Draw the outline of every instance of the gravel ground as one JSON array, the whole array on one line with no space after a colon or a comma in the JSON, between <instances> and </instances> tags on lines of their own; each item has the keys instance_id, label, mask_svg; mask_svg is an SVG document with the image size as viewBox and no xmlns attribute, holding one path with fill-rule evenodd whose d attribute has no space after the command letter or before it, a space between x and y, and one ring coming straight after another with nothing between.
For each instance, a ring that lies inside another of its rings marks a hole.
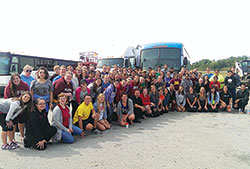
<instances>
[{"instance_id":1,"label":"gravel ground","mask_svg":"<svg viewBox=\"0 0 250 169\"><path fill-rule=\"evenodd\" d=\"M143 123L128 127L128 129L113 125L111 130L105 132L101 135L88 134L85 139L76 138L76 142L72 145L60 144L49 145L46 151L39 151L32 149L27 149L23 148L23 144L20 143L21 147L12 151L4 151L0 150L0 168L9 168L13 169L18 168L49 168L47 169L56 168L115 168L113 169L128 168L142 169L149 168L172 168L188 169L199 168L203 169L208 168L228 169L230 168L239 169L250 168L250 148L249 144L250 140L250 116L232 113L188 113L172 112L156 118L150 118L143 120Z\"/></svg>"}]
</instances>

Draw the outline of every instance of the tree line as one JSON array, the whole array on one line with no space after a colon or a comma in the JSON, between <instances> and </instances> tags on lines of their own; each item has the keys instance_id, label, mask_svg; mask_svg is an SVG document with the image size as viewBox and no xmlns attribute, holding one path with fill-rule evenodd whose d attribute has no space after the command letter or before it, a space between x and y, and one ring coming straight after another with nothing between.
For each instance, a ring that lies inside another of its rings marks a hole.
<instances>
[{"instance_id":1,"label":"tree line","mask_svg":"<svg viewBox=\"0 0 250 169\"><path fill-rule=\"evenodd\" d=\"M203 59L197 62L193 63L190 65L190 69L197 69L201 71L205 71L207 67L210 67L211 69L212 70L217 68L221 70L226 70L230 69L230 68L235 66L235 62L240 62L240 61L248 59L248 57L246 56L240 56L234 57L236 56L231 56L231 57L224 59L215 60Z\"/></svg>"}]
</instances>

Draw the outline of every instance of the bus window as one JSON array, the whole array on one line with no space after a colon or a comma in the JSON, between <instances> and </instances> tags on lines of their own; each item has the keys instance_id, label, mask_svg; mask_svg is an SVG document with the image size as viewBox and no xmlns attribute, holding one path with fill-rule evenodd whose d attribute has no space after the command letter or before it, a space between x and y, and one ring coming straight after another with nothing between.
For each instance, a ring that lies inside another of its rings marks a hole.
<instances>
[{"instance_id":1,"label":"bus window","mask_svg":"<svg viewBox=\"0 0 250 169\"><path fill-rule=\"evenodd\" d=\"M10 58L9 56L1 56L0 59L0 75L8 75L9 74L9 70L8 72L9 68Z\"/></svg>"},{"instance_id":2,"label":"bus window","mask_svg":"<svg viewBox=\"0 0 250 169\"><path fill-rule=\"evenodd\" d=\"M141 62L143 63L142 67L143 65L143 69L148 69L148 67L152 67L152 65L158 65L159 63L159 49L146 49L148 50L143 50L141 56ZM154 66L153 70L155 68Z\"/></svg>"}]
</instances>

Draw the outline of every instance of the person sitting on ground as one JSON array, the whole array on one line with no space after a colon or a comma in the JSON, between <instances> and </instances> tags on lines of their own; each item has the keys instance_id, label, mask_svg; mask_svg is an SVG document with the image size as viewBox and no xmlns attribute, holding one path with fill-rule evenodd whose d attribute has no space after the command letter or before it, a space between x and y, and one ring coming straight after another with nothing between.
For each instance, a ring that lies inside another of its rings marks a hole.
<instances>
[{"instance_id":1,"label":"person sitting on ground","mask_svg":"<svg viewBox=\"0 0 250 169\"><path fill-rule=\"evenodd\" d=\"M45 109L46 105L46 101L42 98L39 98L35 100L35 109L34 111L30 113L30 116L28 122L26 126L26 129L24 141L24 148L33 147L39 150L45 150L47 146L47 144L54 135L56 134L57 130L55 127L50 125L47 117L47 113Z\"/></svg>"},{"instance_id":2,"label":"person sitting on ground","mask_svg":"<svg viewBox=\"0 0 250 169\"><path fill-rule=\"evenodd\" d=\"M170 84L170 88L169 86L168 91L170 96L169 101L169 109L170 107L172 111L176 110L176 105L177 107L176 100L176 92L173 84Z\"/></svg>"},{"instance_id":3,"label":"person sitting on ground","mask_svg":"<svg viewBox=\"0 0 250 169\"><path fill-rule=\"evenodd\" d=\"M184 112L185 110L186 100L186 96L183 86L180 86L178 91L176 92L176 96L177 110L180 112Z\"/></svg>"},{"instance_id":4,"label":"person sitting on ground","mask_svg":"<svg viewBox=\"0 0 250 169\"><path fill-rule=\"evenodd\" d=\"M197 96L195 92L194 94L194 89L191 85L189 88L189 91L186 95L187 102L186 106L186 110L189 112L196 112L197 110Z\"/></svg>"},{"instance_id":5,"label":"person sitting on ground","mask_svg":"<svg viewBox=\"0 0 250 169\"><path fill-rule=\"evenodd\" d=\"M2 128L1 136L2 140L2 144L3 144L1 148L4 150L10 150L14 149L18 147L17 143L15 141L15 134L13 128L13 126L17 123L18 115L20 115L25 109L27 114L28 113L32 110L32 97L30 93L26 92L25 92L18 98L13 98L5 99L0 101L0 125ZM9 143L7 143L7 135L9 139Z\"/></svg>"},{"instance_id":6,"label":"person sitting on ground","mask_svg":"<svg viewBox=\"0 0 250 169\"><path fill-rule=\"evenodd\" d=\"M199 112L206 112L208 111L207 104L207 96L206 92L205 87L201 87L200 90L200 91L197 97L198 109Z\"/></svg>"},{"instance_id":7,"label":"person sitting on ground","mask_svg":"<svg viewBox=\"0 0 250 169\"><path fill-rule=\"evenodd\" d=\"M96 113L91 101L91 96L88 94L86 94L84 100L81 105L80 104L76 111L73 120L73 124L77 126L83 131L81 135L82 136L84 136L84 131L91 131L95 133L96 134L100 132L97 128L97 126L99 119L99 115L100 114Z\"/></svg>"},{"instance_id":8,"label":"person sitting on ground","mask_svg":"<svg viewBox=\"0 0 250 169\"><path fill-rule=\"evenodd\" d=\"M224 111L231 112L232 102L232 97L231 93L228 89L228 86L226 85L224 85L222 91L220 93L220 104L222 111Z\"/></svg>"},{"instance_id":9,"label":"person sitting on ground","mask_svg":"<svg viewBox=\"0 0 250 169\"><path fill-rule=\"evenodd\" d=\"M158 90L159 98L159 103L158 110L161 115L164 113L165 113L165 109L164 102L165 97L163 93L163 88L160 87Z\"/></svg>"},{"instance_id":10,"label":"person sitting on ground","mask_svg":"<svg viewBox=\"0 0 250 169\"><path fill-rule=\"evenodd\" d=\"M241 84L241 89L237 91L236 95L236 99L235 102L234 107L239 109L239 111L242 115L243 113L244 115L245 107L248 103L249 99L249 92L246 88L245 84Z\"/></svg>"},{"instance_id":11,"label":"person sitting on ground","mask_svg":"<svg viewBox=\"0 0 250 169\"><path fill-rule=\"evenodd\" d=\"M96 113L99 114L99 120L97 124L97 128L101 131L106 131L104 130L110 129L110 125L108 121L107 120L107 106L104 94L101 93L97 98L97 100L94 104L93 106L95 110Z\"/></svg>"},{"instance_id":12,"label":"person sitting on ground","mask_svg":"<svg viewBox=\"0 0 250 169\"><path fill-rule=\"evenodd\" d=\"M152 113L154 117L159 117L157 116L161 115L162 112L159 111L159 94L157 90L156 89L155 85L151 85L151 91L149 95L150 97L150 102L154 104L154 107L152 104L151 107Z\"/></svg>"},{"instance_id":13,"label":"person sitting on ground","mask_svg":"<svg viewBox=\"0 0 250 169\"><path fill-rule=\"evenodd\" d=\"M215 86L212 86L210 90L210 92L208 92L208 108L210 112L218 112L219 106L219 99L220 101L219 91L218 93Z\"/></svg>"},{"instance_id":14,"label":"person sitting on ground","mask_svg":"<svg viewBox=\"0 0 250 169\"><path fill-rule=\"evenodd\" d=\"M123 93L121 97L121 99L118 104L117 106L117 110L118 120L121 126L125 126L127 122L130 122L130 124L133 124L133 120L135 119L134 110L134 108L132 100L127 97L129 96L125 93Z\"/></svg>"},{"instance_id":15,"label":"person sitting on ground","mask_svg":"<svg viewBox=\"0 0 250 169\"><path fill-rule=\"evenodd\" d=\"M29 87L31 83L34 79L31 75L32 71L33 71L33 67L32 67L29 65L25 65L23 68L23 74L20 75L22 81L26 82L28 85Z\"/></svg>"},{"instance_id":16,"label":"person sitting on ground","mask_svg":"<svg viewBox=\"0 0 250 169\"><path fill-rule=\"evenodd\" d=\"M141 94L139 89L136 89L134 93L134 94L131 99L132 99L134 107L135 120L133 121L136 123L141 123L141 120L140 122L139 118L143 118L143 117L145 118L146 109L145 108L143 105L142 99L140 98L140 94Z\"/></svg>"},{"instance_id":17,"label":"person sitting on ground","mask_svg":"<svg viewBox=\"0 0 250 169\"><path fill-rule=\"evenodd\" d=\"M52 121L52 125L56 127L57 128L57 132L53 138L53 142L57 143L55 142L61 141L65 143L72 144L74 141L74 137L71 135L81 135L82 131L80 128L73 125L72 120L72 114L70 108L66 105L67 101L67 96L64 94L59 94L58 97L58 104L53 110Z\"/></svg>"},{"instance_id":18,"label":"person sitting on ground","mask_svg":"<svg viewBox=\"0 0 250 169\"><path fill-rule=\"evenodd\" d=\"M169 110L170 100L170 95L167 87L166 89L165 87L164 92L164 97L163 104L165 111L166 114L170 109Z\"/></svg>"}]
</instances>

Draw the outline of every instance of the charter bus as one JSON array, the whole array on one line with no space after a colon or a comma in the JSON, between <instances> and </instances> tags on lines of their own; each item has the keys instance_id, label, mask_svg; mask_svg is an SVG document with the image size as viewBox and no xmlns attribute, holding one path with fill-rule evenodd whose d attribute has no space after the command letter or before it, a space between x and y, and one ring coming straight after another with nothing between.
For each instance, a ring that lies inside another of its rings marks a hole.
<instances>
[{"instance_id":1,"label":"charter bus","mask_svg":"<svg viewBox=\"0 0 250 169\"><path fill-rule=\"evenodd\" d=\"M47 67L48 71L53 71L53 67L56 65L64 65L66 66L71 65L74 67L78 66L77 65L77 61L68 60L56 59L42 57L23 55L17 54L13 54L9 52L0 52L0 95L3 95L5 86L7 85L10 79L11 74L14 73L18 72L20 74L22 73L23 69L24 66L28 64L29 65L35 68L33 69L36 70L41 66Z\"/></svg>"},{"instance_id":2,"label":"charter bus","mask_svg":"<svg viewBox=\"0 0 250 169\"><path fill-rule=\"evenodd\" d=\"M143 69L147 70L150 67L154 69L155 69L159 66L164 66L164 64L167 64L169 68L172 67L177 71L179 71L180 70L182 66L187 66L189 62L188 60L189 56L186 49L184 47L182 43L166 42L160 42L158 43L152 43L143 45L142 49L140 53L140 65Z\"/></svg>"}]
</instances>

